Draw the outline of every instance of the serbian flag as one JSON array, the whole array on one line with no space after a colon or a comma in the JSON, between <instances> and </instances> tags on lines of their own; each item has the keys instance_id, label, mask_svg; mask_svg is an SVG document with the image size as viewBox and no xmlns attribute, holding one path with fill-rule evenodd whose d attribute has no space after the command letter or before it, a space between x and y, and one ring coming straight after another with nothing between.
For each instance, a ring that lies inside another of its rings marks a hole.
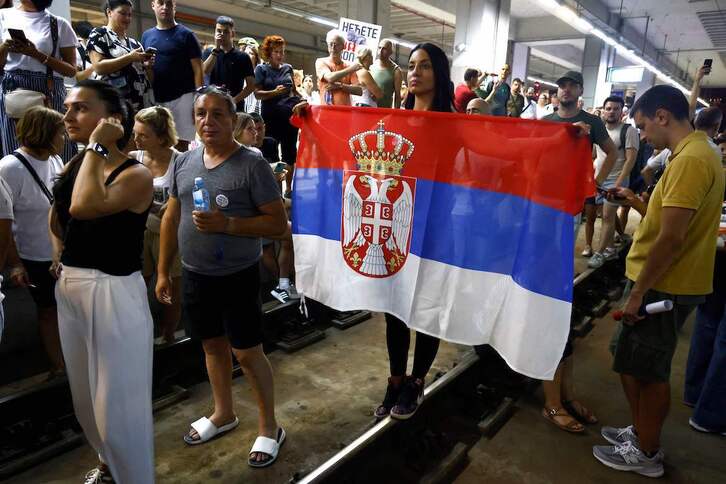
<instances>
[{"instance_id":1,"label":"serbian flag","mask_svg":"<svg viewBox=\"0 0 726 484\"><path fill-rule=\"evenodd\" d=\"M292 217L297 288L307 296L338 310L368 310L393 314L413 329L452 342L470 345L491 344L517 372L539 379L551 379L560 360L569 331L573 284L574 248L573 216L581 211L584 199L594 193L591 146L587 137L578 138L574 126L539 121L385 109L314 106L294 122L301 127L300 146L295 173Z\"/></svg>"}]
</instances>

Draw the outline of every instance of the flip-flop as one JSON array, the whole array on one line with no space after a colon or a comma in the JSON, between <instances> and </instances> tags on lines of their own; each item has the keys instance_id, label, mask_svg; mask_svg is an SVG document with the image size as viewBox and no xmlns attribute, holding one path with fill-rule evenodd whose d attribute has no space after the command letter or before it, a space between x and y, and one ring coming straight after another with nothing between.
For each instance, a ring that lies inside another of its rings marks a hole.
<instances>
[{"instance_id":1,"label":"flip-flop","mask_svg":"<svg viewBox=\"0 0 726 484\"><path fill-rule=\"evenodd\" d=\"M575 419L561 407L559 408L542 408L542 416L559 428L570 433L581 433L585 431L585 427ZM569 424L562 424L555 419L555 417L569 417L573 419Z\"/></svg>"},{"instance_id":2,"label":"flip-flop","mask_svg":"<svg viewBox=\"0 0 726 484\"><path fill-rule=\"evenodd\" d=\"M250 458L248 458L248 466L256 468L261 468L269 466L275 462L278 456L280 448L284 443L286 438L286 434L283 428L279 427L277 434L277 440L262 436L257 437L252 448L249 453L250 456L254 453L262 453L271 457L264 461L254 461Z\"/></svg>"},{"instance_id":3,"label":"flip-flop","mask_svg":"<svg viewBox=\"0 0 726 484\"><path fill-rule=\"evenodd\" d=\"M599 421L592 411L590 410L577 400L568 400L562 402L564 406L571 415L583 423L588 424L595 424L599 422ZM582 411L583 412L578 411L578 406Z\"/></svg>"},{"instance_id":4,"label":"flip-flop","mask_svg":"<svg viewBox=\"0 0 726 484\"><path fill-rule=\"evenodd\" d=\"M203 417L191 424L191 428L197 432L198 438L194 439L188 434L184 435L184 440L187 445L198 445L209 441L215 438L219 437L235 428L239 425L239 420L237 417L230 423L217 427L207 417Z\"/></svg>"}]
</instances>

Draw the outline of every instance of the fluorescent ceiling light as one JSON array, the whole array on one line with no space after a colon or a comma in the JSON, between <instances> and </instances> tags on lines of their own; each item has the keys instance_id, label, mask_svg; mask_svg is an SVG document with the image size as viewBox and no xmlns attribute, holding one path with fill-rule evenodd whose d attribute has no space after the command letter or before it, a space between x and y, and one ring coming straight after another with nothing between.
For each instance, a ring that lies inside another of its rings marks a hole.
<instances>
[{"instance_id":1,"label":"fluorescent ceiling light","mask_svg":"<svg viewBox=\"0 0 726 484\"><path fill-rule=\"evenodd\" d=\"M280 7L272 5L271 8L272 9L279 12L298 17L305 17L302 13L282 7Z\"/></svg>"},{"instance_id":2,"label":"fluorescent ceiling light","mask_svg":"<svg viewBox=\"0 0 726 484\"><path fill-rule=\"evenodd\" d=\"M535 82L553 87L557 87L559 86L555 83L541 79L530 76L529 77L528 75L527 80L534 82Z\"/></svg>"},{"instance_id":3,"label":"fluorescent ceiling light","mask_svg":"<svg viewBox=\"0 0 726 484\"><path fill-rule=\"evenodd\" d=\"M325 18L316 16L306 16L307 20L320 24L335 28L339 27L339 23L334 21L330 19Z\"/></svg>"},{"instance_id":4,"label":"fluorescent ceiling light","mask_svg":"<svg viewBox=\"0 0 726 484\"><path fill-rule=\"evenodd\" d=\"M537 0L540 5L553 15L565 22L584 34L596 36L615 49L619 55L636 64L642 66L652 73L657 77L679 89L690 97L690 91L684 86L670 76L664 73L660 70L612 37L594 26L569 7L560 3L558 0ZM701 98L697 101L707 107L711 105Z\"/></svg>"},{"instance_id":5,"label":"fluorescent ceiling light","mask_svg":"<svg viewBox=\"0 0 726 484\"><path fill-rule=\"evenodd\" d=\"M410 42L404 40L399 38L394 37L390 37L389 40L390 40L394 43L406 48L412 50L417 44Z\"/></svg>"}]
</instances>

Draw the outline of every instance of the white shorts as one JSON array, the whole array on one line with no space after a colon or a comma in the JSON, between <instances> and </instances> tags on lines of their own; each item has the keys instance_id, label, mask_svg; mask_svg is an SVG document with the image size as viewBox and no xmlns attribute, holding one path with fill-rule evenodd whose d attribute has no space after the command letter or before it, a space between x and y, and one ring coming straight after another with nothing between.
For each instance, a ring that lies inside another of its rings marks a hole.
<instances>
[{"instance_id":1,"label":"white shorts","mask_svg":"<svg viewBox=\"0 0 726 484\"><path fill-rule=\"evenodd\" d=\"M189 92L174 100L166 102L160 103L160 105L167 108L172 112L174 119L179 140L190 141L194 140L196 134L193 114L194 92Z\"/></svg>"}]
</instances>

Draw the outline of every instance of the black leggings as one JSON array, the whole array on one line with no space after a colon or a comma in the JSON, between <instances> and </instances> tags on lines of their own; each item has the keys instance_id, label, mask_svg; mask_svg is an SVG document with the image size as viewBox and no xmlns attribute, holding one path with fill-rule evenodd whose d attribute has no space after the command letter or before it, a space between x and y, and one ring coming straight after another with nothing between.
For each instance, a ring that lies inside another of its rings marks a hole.
<instances>
[{"instance_id":1,"label":"black leggings","mask_svg":"<svg viewBox=\"0 0 726 484\"><path fill-rule=\"evenodd\" d=\"M410 330L404 322L389 314L385 314L386 324L386 338L389 357L390 370L391 376L405 376L406 372L410 342ZM432 365L438 351L440 340L436 338L416 331L416 341L412 377L424 379Z\"/></svg>"}]
</instances>

